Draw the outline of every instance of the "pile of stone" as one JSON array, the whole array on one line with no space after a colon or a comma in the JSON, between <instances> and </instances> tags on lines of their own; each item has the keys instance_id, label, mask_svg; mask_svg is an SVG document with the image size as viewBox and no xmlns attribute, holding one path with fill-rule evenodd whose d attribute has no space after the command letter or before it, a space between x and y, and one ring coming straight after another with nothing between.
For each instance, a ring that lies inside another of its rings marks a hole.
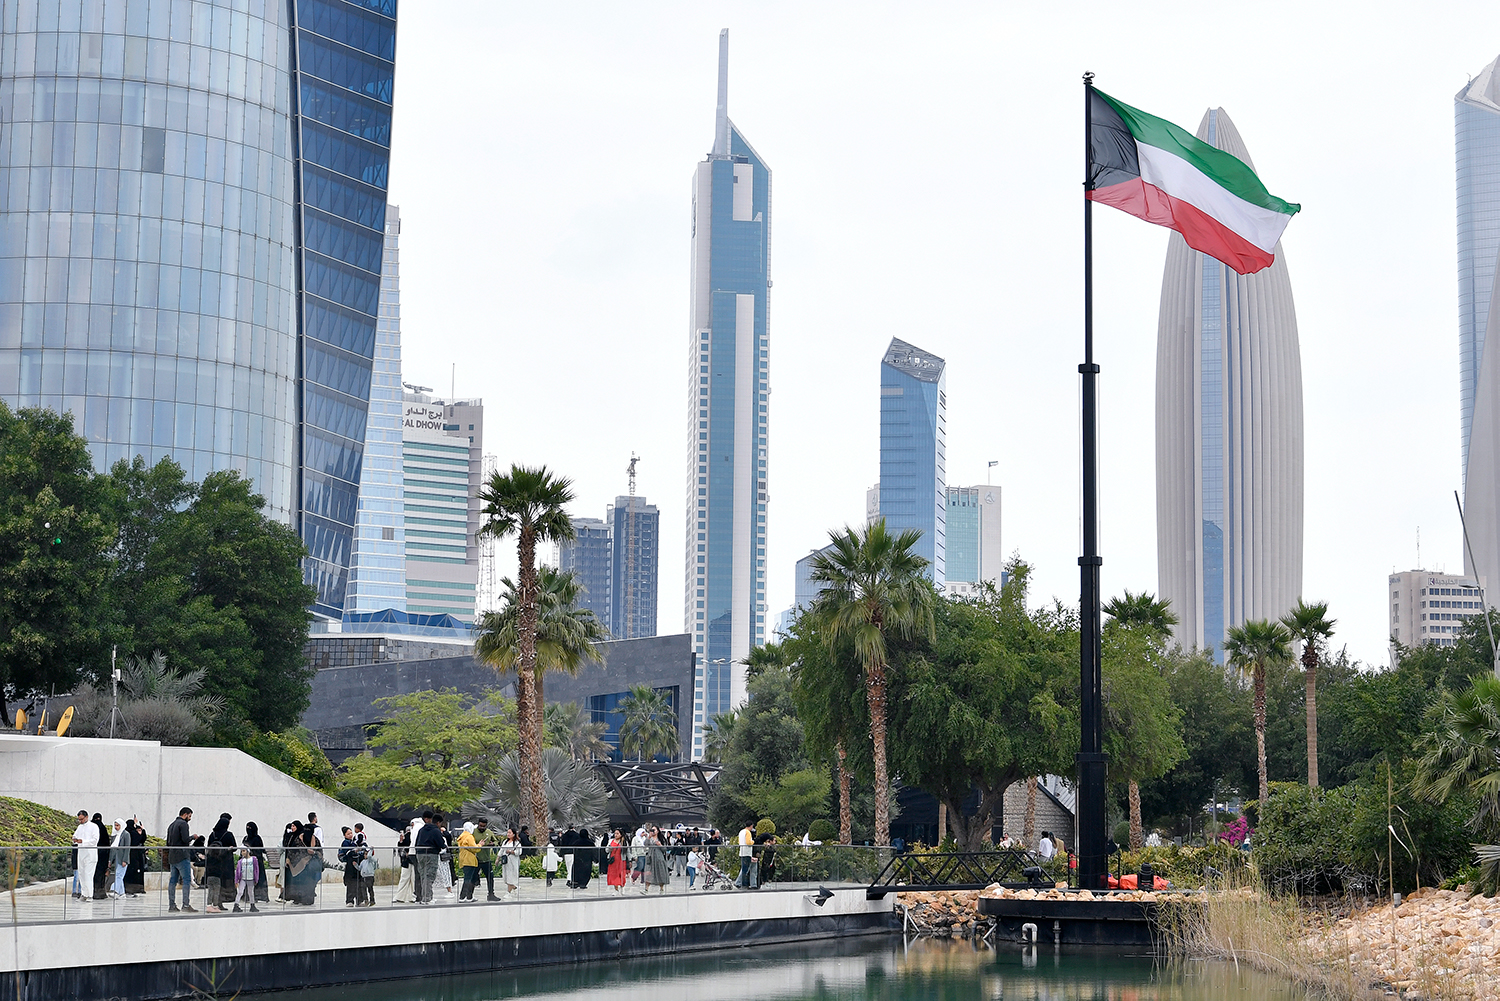
<instances>
[{"instance_id":1,"label":"pile of stone","mask_svg":"<svg viewBox=\"0 0 1500 1001\"><path fill-rule=\"evenodd\" d=\"M1404 998L1492 999L1500 996L1500 898L1471 897L1467 893L1426 889L1407 897L1395 910L1388 904L1360 909L1330 924L1311 928L1303 944L1316 956L1339 968L1346 963L1356 979L1393 988Z\"/></svg>"},{"instance_id":2,"label":"pile of stone","mask_svg":"<svg viewBox=\"0 0 1500 1001\"><path fill-rule=\"evenodd\" d=\"M1012 889L993 884L980 892L984 896L1000 899L1019 900L1049 900L1092 901L1096 900L1150 902L1165 899L1172 895L1163 891L1109 891L1096 894L1086 889L1070 890L1059 888L1038 888Z\"/></svg>"},{"instance_id":3,"label":"pile of stone","mask_svg":"<svg viewBox=\"0 0 1500 1001\"><path fill-rule=\"evenodd\" d=\"M897 894L898 903L905 907L908 921L920 932L938 937L954 937L973 938L978 927L980 936L988 922L977 914L977 902L980 891L937 891L903 892Z\"/></svg>"}]
</instances>

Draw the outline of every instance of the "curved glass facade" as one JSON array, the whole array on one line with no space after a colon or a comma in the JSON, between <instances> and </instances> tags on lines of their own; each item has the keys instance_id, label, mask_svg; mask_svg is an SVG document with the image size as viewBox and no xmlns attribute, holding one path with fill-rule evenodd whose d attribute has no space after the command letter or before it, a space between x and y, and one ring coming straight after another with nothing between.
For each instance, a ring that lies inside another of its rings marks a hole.
<instances>
[{"instance_id":1,"label":"curved glass facade","mask_svg":"<svg viewBox=\"0 0 1500 1001\"><path fill-rule=\"evenodd\" d=\"M251 479L277 518L293 518L296 351L293 116L288 5L274 0L242 0L232 8L184 0L0 0L0 397L13 406L44 406L72 413L100 466L141 453L149 462L170 454L195 480L216 469L235 468Z\"/></svg>"}]
</instances>

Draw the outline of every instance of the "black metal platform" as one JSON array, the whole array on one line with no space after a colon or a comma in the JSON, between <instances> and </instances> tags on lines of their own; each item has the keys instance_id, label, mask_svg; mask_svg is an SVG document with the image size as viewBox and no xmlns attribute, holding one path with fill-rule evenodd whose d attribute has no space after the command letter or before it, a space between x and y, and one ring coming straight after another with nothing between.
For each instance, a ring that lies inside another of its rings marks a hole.
<instances>
[{"instance_id":1,"label":"black metal platform","mask_svg":"<svg viewBox=\"0 0 1500 1001\"><path fill-rule=\"evenodd\" d=\"M1029 941L1023 926L1034 923L1036 942L1043 943L1153 947L1159 940L1158 903L1133 899L1116 900L1096 896L1092 899L1021 899L981 897L978 902L979 914L996 918L998 926L996 936L999 940Z\"/></svg>"}]
</instances>

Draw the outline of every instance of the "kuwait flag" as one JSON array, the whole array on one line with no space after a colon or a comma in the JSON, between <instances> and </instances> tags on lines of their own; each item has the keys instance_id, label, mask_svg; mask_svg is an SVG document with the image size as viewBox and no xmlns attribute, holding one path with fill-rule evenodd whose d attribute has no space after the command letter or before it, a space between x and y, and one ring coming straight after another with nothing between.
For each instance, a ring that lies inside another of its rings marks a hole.
<instances>
[{"instance_id":1,"label":"kuwait flag","mask_svg":"<svg viewBox=\"0 0 1500 1001\"><path fill-rule=\"evenodd\" d=\"M1085 197L1178 232L1190 247L1217 259L1241 274L1258 272L1274 262L1274 249L1287 224L1300 207L1270 194L1248 164L1168 123L1090 88L1089 182Z\"/></svg>"}]
</instances>

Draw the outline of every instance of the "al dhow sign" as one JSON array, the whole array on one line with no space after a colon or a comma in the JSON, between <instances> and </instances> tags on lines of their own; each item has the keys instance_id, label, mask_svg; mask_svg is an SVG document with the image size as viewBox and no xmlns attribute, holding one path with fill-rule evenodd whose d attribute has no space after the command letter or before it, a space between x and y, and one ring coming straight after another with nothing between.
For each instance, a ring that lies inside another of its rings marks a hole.
<instances>
[{"instance_id":1,"label":"al dhow sign","mask_svg":"<svg viewBox=\"0 0 1500 1001\"><path fill-rule=\"evenodd\" d=\"M443 407L417 403L406 403L404 408L403 427L409 430L416 430L443 431L445 425Z\"/></svg>"}]
</instances>

